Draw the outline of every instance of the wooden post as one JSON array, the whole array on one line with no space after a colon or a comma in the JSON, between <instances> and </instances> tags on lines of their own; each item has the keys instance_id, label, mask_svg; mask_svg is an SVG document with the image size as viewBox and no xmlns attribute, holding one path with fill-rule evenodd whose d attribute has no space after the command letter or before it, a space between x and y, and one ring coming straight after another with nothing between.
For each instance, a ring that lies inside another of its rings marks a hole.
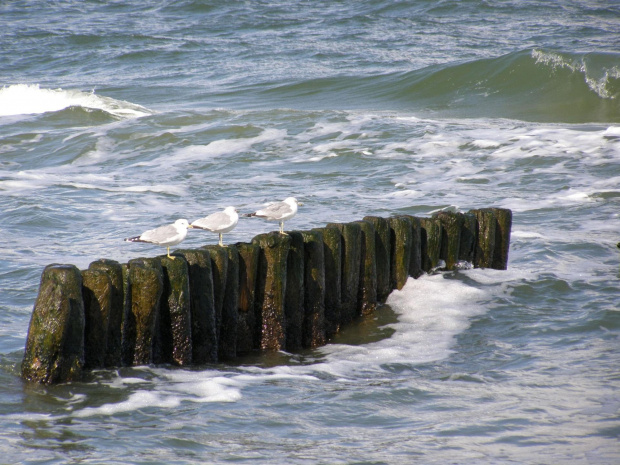
<instances>
[{"instance_id":1,"label":"wooden post","mask_svg":"<svg viewBox=\"0 0 620 465\"><path fill-rule=\"evenodd\" d=\"M493 257L492 268L500 270L507 270L512 222L512 211L508 209L496 208L491 208L496 218L496 226L495 247Z\"/></svg>"},{"instance_id":2,"label":"wooden post","mask_svg":"<svg viewBox=\"0 0 620 465\"><path fill-rule=\"evenodd\" d=\"M211 266L213 285L213 294L215 310L216 338L217 342L218 360L220 351L221 337L222 317L226 287L226 282L228 274L228 253L226 247L215 245L209 245L202 248L210 253L211 259Z\"/></svg>"},{"instance_id":3,"label":"wooden post","mask_svg":"<svg viewBox=\"0 0 620 465\"><path fill-rule=\"evenodd\" d=\"M411 255L412 239L412 227L410 218L401 216L389 218L389 222L391 233L391 256L390 260L391 266L391 282L392 288L399 290L403 288L408 278Z\"/></svg>"},{"instance_id":4,"label":"wooden post","mask_svg":"<svg viewBox=\"0 0 620 465\"><path fill-rule=\"evenodd\" d=\"M377 302L377 275L376 252L376 234L375 229L372 223L368 221L358 221L355 223L360 225L361 231L360 272L360 278L357 303L357 315L367 315L373 313L376 308Z\"/></svg>"},{"instance_id":5,"label":"wooden post","mask_svg":"<svg viewBox=\"0 0 620 465\"><path fill-rule=\"evenodd\" d=\"M495 245L496 227L496 221L494 213L491 209L486 208L470 211L475 214L477 222L476 235L477 239L474 256L474 266L477 268L492 268Z\"/></svg>"},{"instance_id":6,"label":"wooden post","mask_svg":"<svg viewBox=\"0 0 620 465\"><path fill-rule=\"evenodd\" d=\"M258 339L257 335L258 331L255 309L255 299L259 256L260 252L260 248L257 244L241 243L237 243L236 246L239 253L239 296L237 336L237 354L246 354L258 348Z\"/></svg>"},{"instance_id":7,"label":"wooden post","mask_svg":"<svg viewBox=\"0 0 620 465\"><path fill-rule=\"evenodd\" d=\"M286 341L286 350L291 351L300 350L303 346L304 310L304 297L305 293L304 288L305 273L304 258L304 237L302 232L298 231L289 231L288 234L291 240L287 258L286 294L285 299Z\"/></svg>"},{"instance_id":8,"label":"wooden post","mask_svg":"<svg viewBox=\"0 0 620 465\"><path fill-rule=\"evenodd\" d=\"M474 254L476 242L476 230L477 222L476 217L473 213L470 212L463 214L463 223L461 231L459 260L469 262L473 267L474 259Z\"/></svg>"},{"instance_id":9,"label":"wooden post","mask_svg":"<svg viewBox=\"0 0 620 465\"><path fill-rule=\"evenodd\" d=\"M82 271L82 292L84 307L85 324L84 333L84 369L91 369L100 368L104 367L107 349L107 343L109 316L111 312L112 298L112 285L109 277L103 270L89 270Z\"/></svg>"},{"instance_id":10,"label":"wooden post","mask_svg":"<svg viewBox=\"0 0 620 465\"><path fill-rule=\"evenodd\" d=\"M222 309L222 316L219 343L219 360L231 360L237 357L237 330L239 319L238 313L239 299L239 254L237 248L233 245L225 247L228 259L226 284Z\"/></svg>"},{"instance_id":11,"label":"wooden post","mask_svg":"<svg viewBox=\"0 0 620 465\"><path fill-rule=\"evenodd\" d=\"M445 269L449 271L457 269L459 258L461 231L463 222L463 218L462 214L453 212L440 212L433 216L442 224L442 234L440 258L446 262Z\"/></svg>"},{"instance_id":12,"label":"wooden post","mask_svg":"<svg viewBox=\"0 0 620 465\"><path fill-rule=\"evenodd\" d=\"M338 227L332 226L333 227L316 228L315 230L321 232L323 240L323 245L325 269L325 324L326 338L329 339L338 332L342 321L341 314L342 271L343 242L342 235Z\"/></svg>"},{"instance_id":13,"label":"wooden post","mask_svg":"<svg viewBox=\"0 0 620 465\"><path fill-rule=\"evenodd\" d=\"M171 363L182 366L186 366L192 364L192 334L190 288L190 282L187 261L181 256L176 256L173 260L165 256L161 260L163 275L163 292L160 313L160 326L159 331L162 343L160 349L159 357L155 362L162 363Z\"/></svg>"},{"instance_id":14,"label":"wooden post","mask_svg":"<svg viewBox=\"0 0 620 465\"><path fill-rule=\"evenodd\" d=\"M364 220L371 222L375 229L375 236L376 240L375 244L376 264L377 286L377 301L384 302L392 290L390 274L391 272L390 258L391 254L391 234L388 220L384 218L373 216L365 216Z\"/></svg>"},{"instance_id":15,"label":"wooden post","mask_svg":"<svg viewBox=\"0 0 620 465\"><path fill-rule=\"evenodd\" d=\"M315 230L302 232L304 247L304 315L302 341L304 347L311 348L324 345L326 341L325 324L325 274L324 249L322 233Z\"/></svg>"},{"instance_id":16,"label":"wooden post","mask_svg":"<svg viewBox=\"0 0 620 465\"><path fill-rule=\"evenodd\" d=\"M157 337L156 333L159 317L161 296L163 292L163 273L159 258L140 258L129 261L129 296L129 313L125 315L123 337L123 345L124 361L130 365L143 365L152 363L154 346Z\"/></svg>"},{"instance_id":17,"label":"wooden post","mask_svg":"<svg viewBox=\"0 0 620 465\"><path fill-rule=\"evenodd\" d=\"M25 380L45 384L52 384L80 380L84 363L84 307L82 297L82 278L79 270L73 265L56 265L48 265L43 271L38 295L30 322L21 374Z\"/></svg>"},{"instance_id":18,"label":"wooden post","mask_svg":"<svg viewBox=\"0 0 620 465\"><path fill-rule=\"evenodd\" d=\"M104 363L104 367L119 367L122 363L121 353L122 341L122 328L124 301L123 278L123 273L121 264L113 260L102 259L92 262L89 266L89 270L95 270L105 272L110 281L109 313L103 317L108 321L104 324L108 329L106 339L106 345Z\"/></svg>"},{"instance_id":19,"label":"wooden post","mask_svg":"<svg viewBox=\"0 0 620 465\"><path fill-rule=\"evenodd\" d=\"M251 242L260 246L260 252L256 293L256 303L259 317L260 333L259 345L262 350L284 350L286 341L286 335L284 306L286 289L287 257L291 242L291 237L277 232L266 233L255 237Z\"/></svg>"},{"instance_id":20,"label":"wooden post","mask_svg":"<svg viewBox=\"0 0 620 465\"><path fill-rule=\"evenodd\" d=\"M423 272L422 267L421 223L420 218L413 216L405 215L405 217L410 218L412 230L411 237L411 253L409 267L409 275L415 279L421 276Z\"/></svg>"},{"instance_id":21,"label":"wooden post","mask_svg":"<svg viewBox=\"0 0 620 465\"><path fill-rule=\"evenodd\" d=\"M335 227L339 229L342 236L342 254L341 265L342 269L341 294L341 325L349 323L358 315L357 306L357 299L360 279L361 247L361 228L359 224L353 223L329 223L327 227Z\"/></svg>"},{"instance_id":22,"label":"wooden post","mask_svg":"<svg viewBox=\"0 0 620 465\"><path fill-rule=\"evenodd\" d=\"M440 222L433 218L420 218L421 230L421 253L422 269L427 273L438 266L439 264L441 248L441 226Z\"/></svg>"},{"instance_id":23,"label":"wooden post","mask_svg":"<svg viewBox=\"0 0 620 465\"><path fill-rule=\"evenodd\" d=\"M189 279L191 316L192 352L192 361L194 365L201 365L218 361L217 347L216 316L213 280L211 265L211 255L208 250L200 249L184 249L175 251L173 255L183 257L187 263Z\"/></svg>"}]
</instances>

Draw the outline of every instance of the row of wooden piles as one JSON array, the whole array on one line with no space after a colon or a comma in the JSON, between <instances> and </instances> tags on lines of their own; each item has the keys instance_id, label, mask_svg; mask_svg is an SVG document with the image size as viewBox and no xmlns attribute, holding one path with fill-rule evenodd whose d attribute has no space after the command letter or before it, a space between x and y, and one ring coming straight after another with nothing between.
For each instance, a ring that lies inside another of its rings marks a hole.
<instances>
[{"instance_id":1,"label":"row of wooden piles","mask_svg":"<svg viewBox=\"0 0 620 465\"><path fill-rule=\"evenodd\" d=\"M488 208L462 213L441 212L430 218L400 216L387 218L369 217L350 223L335 223L308 231L292 231L285 235L274 232L257 236L250 242L221 247L216 245L174 251L174 257L138 258L124 264L104 259L92 262L86 271L71 265L50 265L44 269L31 320L22 367L22 377L29 381L48 384L79 380L85 370L151 364L200 365L226 361L254 351L293 351L323 345L342 327L354 319L371 313L395 289L402 289L407 279L436 269L453 270L467 263L477 267L506 269L513 213L506 209Z\"/></svg>"}]
</instances>

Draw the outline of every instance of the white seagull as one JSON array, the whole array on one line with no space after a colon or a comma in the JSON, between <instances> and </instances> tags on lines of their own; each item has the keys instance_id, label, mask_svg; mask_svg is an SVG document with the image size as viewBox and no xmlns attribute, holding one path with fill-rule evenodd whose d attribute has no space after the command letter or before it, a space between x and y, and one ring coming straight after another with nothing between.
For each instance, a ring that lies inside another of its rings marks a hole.
<instances>
[{"instance_id":1,"label":"white seagull","mask_svg":"<svg viewBox=\"0 0 620 465\"><path fill-rule=\"evenodd\" d=\"M228 206L223 211L211 214L203 218L196 220L190 224L194 228L207 230L219 234L219 245L223 247L223 234L232 231L237 225L239 217L236 209L232 206Z\"/></svg>"},{"instance_id":2,"label":"white seagull","mask_svg":"<svg viewBox=\"0 0 620 465\"><path fill-rule=\"evenodd\" d=\"M293 197L287 197L284 201L278 202L268 205L268 206L253 213L245 214L246 217L252 217L254 216L262 218L268 221L278 221L280 226L280 233L284 235L284 221L288 220L295 216L298 209L298 205L304 205L299 202Z\"/></svg>"},{"instance_id":3,"label":"white seagull","mask_svg":"<svg viewBox=\"0 0 620 465\"><path fill-rule=\"evenodd\" d=\"M187 234L188 228L192 228L186 219L177 219L174 223L146 231L139 236L124 239L125 241L132 242L145 242L167 247L167 256L171 259L175 259L170 254L170 247L178 244L184 240Z\"/></svg>"}]
</instances>

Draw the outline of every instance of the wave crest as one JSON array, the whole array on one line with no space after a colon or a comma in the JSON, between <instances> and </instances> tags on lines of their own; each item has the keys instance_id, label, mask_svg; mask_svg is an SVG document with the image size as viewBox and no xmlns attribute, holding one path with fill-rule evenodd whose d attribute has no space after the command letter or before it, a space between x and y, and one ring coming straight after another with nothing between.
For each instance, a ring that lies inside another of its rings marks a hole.
<instances>
[{"instance_id":1,"label":"wave crest","mask_svg":"<svg viewBox=\"0 0 620 465\"><path fill-rule=\"evenodd\" d=\"M37 84L18 84L1 87L0 92L0 116L30 115L61 111L70 107L79 107L92 110L100 110L119 118L135 118L152 114L149 110L139 105L124 101L97 95L93 91L89 93L77 90L50 89L42 88Z\"/></svg>"}]
</instances>

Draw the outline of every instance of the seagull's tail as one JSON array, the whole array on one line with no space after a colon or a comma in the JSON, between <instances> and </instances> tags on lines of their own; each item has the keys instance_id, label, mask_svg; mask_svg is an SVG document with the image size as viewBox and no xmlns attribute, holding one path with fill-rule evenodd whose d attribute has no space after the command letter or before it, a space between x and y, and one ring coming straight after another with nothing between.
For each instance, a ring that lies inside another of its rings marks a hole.
<instances>
[{"instance_id":1,"label":"seagull's tail","mask_svg":"<svg viewBox=\"0 0 620 465\"><path fill-rule=\"evenodd\" d=\"M140 239L140 236L135 236L137 237L133 237L124 239L124 241L131 242L147 242Z\"/></svg>"},{"instance_id":2,"label":"seagull's tail","mask_svg":"<svg viewBox=\"0 0 620 465\"><path fill-rule=\"evenodd\" d=\"M252 217L256 216L256 215L255 211L254 213L247 213L240 215L243 217Z\"/></svg>"}]
</instances>

